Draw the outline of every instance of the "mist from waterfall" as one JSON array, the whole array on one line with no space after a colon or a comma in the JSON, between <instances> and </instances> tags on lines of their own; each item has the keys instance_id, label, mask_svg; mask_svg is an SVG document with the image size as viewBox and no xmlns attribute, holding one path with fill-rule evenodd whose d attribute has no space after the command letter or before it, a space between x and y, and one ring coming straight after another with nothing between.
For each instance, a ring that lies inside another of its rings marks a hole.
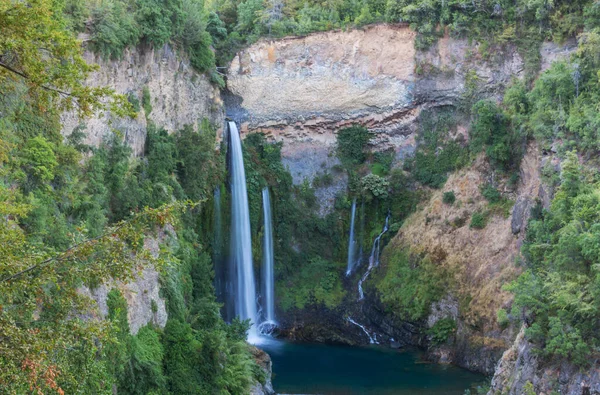
<instances>
[{"instance_id":1,"label":"mist from waterfall","mask_svg":"<svg viewBox=\"0 0 600 395\"><path fill-rule=\"evenodd\" d=\"M262 191L264 228L263 241L263 254L262 277L262 310L265 322L261 323L261 332L269 332L275 324L274 297L274 263L273 240L272 219L270 198L269 189L265 187Z\"/></svg>"},{"instance_id":2,"label":"mist from waterfall","mask_svg":"<svg viewBox=\"0 0 600 395\"><path fill-rule=\"evenodd\" d=\"M356 263L356 250L355 229L356 205L356 198L354 198L352 203L351 212L351 218L350 231L348 243L348 256L347 265L346 276L349 276L352 272Z\"/></svg>"},{"instance_id":3,"label":"mist from waterfall","mask_svg":"<svg viewBox=\"0 0 600 395\"><path fill-rule=\"evenodd\" d=\"M231 263L230 268L235 269L230 271L230 276L235 276L233 283L235 283L235 314L242 320L250 319L252 325L249 331L248 340L251 344L258 341L256 294L252 253L250 220L248 198L241 140L235 121L228 124L230 147L231 216Z\"/></svg>"},{"instance_id":4,"label":"mist from waterfall","mask_svg":"<svg viewBox=\"0 0 600 395\"><path fill-rule=\"evenodd\" d=\"M364 299L364 294L362 286L363 282L367 279L374 267L379 266L380 248L380 241L382 236L388 231L389 224L390 212L386 217L384 226L382 232L378 235L374 241L369 259L369 265L367 270L360 280L359 279L358 288L359 296L358 300Z\"/></svg>"}]
</instances>

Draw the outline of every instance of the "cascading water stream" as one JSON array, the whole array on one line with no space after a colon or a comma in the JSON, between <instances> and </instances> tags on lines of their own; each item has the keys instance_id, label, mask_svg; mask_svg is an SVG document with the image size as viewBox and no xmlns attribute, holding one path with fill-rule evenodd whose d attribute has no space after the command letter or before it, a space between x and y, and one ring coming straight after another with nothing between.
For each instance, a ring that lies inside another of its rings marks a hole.
<instances>
[{"instance_id":1,"label":"cascading water stream","mask_svg":"<svg viewBox=\"0 0 600 395\"><path fill-rule=\"evenodd\" d=\"M355 229L356 204L356 198L354 198L352 203L351 212L351 221L349 238L348 245L348 256L346 276L349 276L352 272L354 268L356 261L355 254L356 250Z\"/></svg>"},{"instance_id":2,"label":"cascading water stream","mask_svg":"<svg viewBox=\"0 0 600 395\"><path fill-rule=\"evenodd\" d=\"M248 199L241 141L236 122L228 122L230 145L230 171L231 193L231 257L232 263L230 267L234 269L230 275L235 275L235 313L242 320L250 319L252 325L249 330L248 339L250 343L258 342L256 293L253 266L250 221Z\"/></svg>"},{"instance_id":3,"label":"cascading water stream","mask_svg":"<svg viewBox=\"0 0 600 395\"><path fill-rule=\"evenodd\" d=\"M362 329L362 330L368 337L371 345L372 344L378 344L378 343L375 337L371 335L367 329L362 325L353 320L350 316L349 318L348 316L347 321L357 326Z\"/></svg>"},{"instance_id":4,"label":"cascading water stream","mask_svg":"<svg viewBox=\"0 0 600 395\"><path fill-rule=\"evenodd\" d=\"M373 268L379 266L380 245L380 241L382 236L388 231L388 227L390 214L388 213L386 217L384 226L382 231L376 238L373 243L372 250L369 259L369 265L367 270L358 283L359 301L364 299L364 294L362 286L363 282L367 279L371 272Z\"/></svg>"},{"instance_id":5,"label":"cascading water stream","mask_svg":"<svg viewBox=\"0 0 600 395\"><path fill-rule=\"evenodd\" d=\"M270 333L276 325L274 306L274 264L273 241L272 219L271 210L270 196L268 187L262 190L263 206L264 229L263 242L263 255L262 278L262 300L263 304L262 309L264 320L260 326L260 333Z\"/></svg>"}]
</instances>

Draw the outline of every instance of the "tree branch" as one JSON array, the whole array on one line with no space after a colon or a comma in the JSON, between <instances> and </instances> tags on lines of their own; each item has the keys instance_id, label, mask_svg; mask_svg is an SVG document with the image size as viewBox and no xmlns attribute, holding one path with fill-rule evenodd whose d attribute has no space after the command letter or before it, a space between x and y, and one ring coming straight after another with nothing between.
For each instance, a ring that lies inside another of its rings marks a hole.
<instances>
[{"instance_id":1,"label":"tree branch","mask_svg":"<svg viewBox=\"0 0 600 395\"><path fill-rule=\"evenodd\" d=\"M22 77L23 78L30 80L30 77L26 74L13 68L10 66L1 62L0 63L0 67L1 67L9 71ZM58 93L66 96L73 97L74 95L68 92L63 91L56 88L49 87L44 85L37 85L40 87L45 90Z\"/></svg>"},{"instance_id":2,"label":"tree branch","mask_svg":"<svg viewBox=\"0 0 600 395\"><path fill-rule=\"evenodd\" d=\"M54 261L59 261L63 259L66 254L73 250L86 244L89 244L102 239L113 234L132 222L125 222L120 225L97 237L85 240L73 245L62 252L52 257L46 259L23 270L7 277L1 280L0 279L0 283L10 281L14 279L30 272L38 268L40 268Z\"/></svg>"}]
</instances>

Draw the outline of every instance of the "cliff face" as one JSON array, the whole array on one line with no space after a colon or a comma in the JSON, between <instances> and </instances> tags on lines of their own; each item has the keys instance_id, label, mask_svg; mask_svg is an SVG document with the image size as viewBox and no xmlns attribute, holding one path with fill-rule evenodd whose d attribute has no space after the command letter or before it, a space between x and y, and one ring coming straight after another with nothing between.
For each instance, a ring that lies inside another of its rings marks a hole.
<instances>
[{"instance_id":1,"label":"cliff face","mask_svg":"<svg viewBox=\"0 0 600 395\"><path fill-rule=\"evenodd\" d=\"M509 50L500 63L487 63L477 59L465 41L446 38L441 39L436 46L426 53L416 53L414 47L415 33L405 26L393 25L376 25L357 30L319 33L299 38L290 38L274 41L262 41L239 53L230 65L228 77L228 89L242 98L241 105L248 114L243 125L243 130L265 130L277 139L285 141L305 140L329 144L334 140L333 131L351 123L365 124L378 134L377 147L382 149L388 146L399 147L410 132L410 123L422 107L451 103L461 96L465 88L465 76L473 70L489 89L507 82L521 73L522 61L516 52Z\"/></svg>"},{"instance_id":2,"label":"cliff face","mask_svg":"<svg viewBox=\"0 0 600 395\"><path fill-rule=\"evenodd\" d=\"M104 60L90 52L86 52L85 59L90 63L99 65L99 69L90 75L87 84L91 86L107 86L121 94L132 95L142 103L143 89L148 89L152 109L148 115L140 104L140 111L135 119L115 117L108 112L97 114L89 119L81 120L73 113L62 114L63 135L69 136L76 127L84 126L85 143L96 147L100 145L105 137L110 136L115 130L122 134L136 156L142 155L144 150L148 120L172 133L188 125L197 126L197 121L206 118L219 127L223 124L224 113L219 90L210 83L207 77L194 71L186 60L181 60L168 45L159 50L143 49L127 49L120 60ZM160 294L159 274L156 270L149 268L137 275L133 282L126 284L117 283L104 284L93 290L82 290L97 302L99 315L103 317L108 314L107 295L112 287L119 287L128 304L128 318L131 331L135 333L150 321L162 328L167 323L167 314L164 300ZM158 243L167 235L162 231L158 239L146 239L146 248L158 253Z\"/></svg>"},{"instance_id":3,"label":"cliff face","mask_svg":"<svg viewBox=\"0 0 600 395\"><path fill-rule=\"evenodd\" d=\"M242 122L242 133L263 132L273 140L283 142L283 158L297 184L328 171L338 163L335 156L336 130L355 123L363 124L376 134L371 148L377 151L393 149L398 162L415 151L418 116L422 110L438 106L457 105L462 98L476 93L480 97L500 98L505 87L513 78L523 78L524 62L515 49L509 46L484 56L476 43L444 37L426 52L416 52L414 48L415 35L408 27L400 25L377 25L355 30L320 33L271 41L263 40L240 52L231 64L228 73L228 114ZM511 295L502 290L502 285L516 277L520 271L514 263L519 254L530 209L538 197L546 205L551 194L540 182L540 169L547 158L542 158L537 147L530 145L522 164L519 184L513 187L499 183L503 193L516 203L507 215L493 215L484 230L469 229L469 220L474 212L486 209L487 202L480 192L480 186L497 177L481 157L470 167L450 176L444 188L433 193L406 222L388 248L410 247L414 252L428 254L454 274L457 288L432 308L432 314L424 323L407 323L385 315L372 294L368 295L364 317L386 339L394 338L396 343L427 344L417 327L432 327L438 319L452 316L457 322L457 330L451 345L430 348L430 357L436 361L453 363L491 375L504 351L511 346L517 330L513 327L503 328L497 324L496 311L511 304ZM541 49L541 68L546 70L553 61L568 57L576 46L573 41L561 46L546 42ZM320 339L322 333L314 324L320 317L306 312L291 335L306 340ZM346 188L346 179L338 175L332 186L316 189L323 214L331 208L334 194ZM453 190L461 204L447 205L442 203L442 193ZM468 138L468 124L461 124L451 134ZM341 341L351 343L355 340L349 330Z\"/></svg>"},{"instance_id":4,"label":"cliff face","mask_svg":"<svg viewBox=\"0 0 600 395\"><path fill-rule=\"evenodd\" d=\"M514 395L527 393L546 394L557 393L571 395L583 395L600 394L600 370L594 367L586 371L582 371L574 365L567 363L544 365L540 359L539 355L535 353L534 346L526 340L523 327L511 347L506 350L498 364L492 383L489 395L505 394Z\"/></svg>"},{"instance_id":5,"label":"cliff face","mask_svg":"<svg viewBox=\"0 0 600 395\"><path fill-rule=\"evenodd\" d=\"M106 136L117 130L123 134L127 143L131 146L136 156L143 154L148 120L172 133L186 125L195 125L199 119L206 118L219 127L222 125L224 117L222 104L219 90L212 85L207 77L194 71L188 63L177 56L167 44L161 50L143 49L129 49L125 51L121 60L105 60L90 52L86 52L85 58L88 63L99 65L99 70L91 74L87 83L91 86L107 86L122 94L131 95L142 103L143 91L146 87L150 94L151 114L145 114L143 106L135 119L113 117L108 111L85 120L78 119L74 113L62 114L63 135L69 135L78 125L85 125L85 143L97 147Z\"/></svg>"},{"instance_id":6,"label":"cliff face","mask_svg":"<svg viewBox=\"0 0 600 395\"><path fill-rule=\"evenodd\" d=\"M465 40L443 38L427 52L417 53L414 48L415 33L405 26L381 24L355 30L317 33L302 37L294 37L273 41L260 41L238 54L231 63L228 74L228 88L233 98L226 111L242 123L242 132L264 132L273 139L284 143L282 151L285 164L290 168L295 184L331 169L338 162L333 153L338 129L356 123L364 124L374 133L373 148L379 151L393 149L400 160L415 150L415 122L422 109L456 103L469 88L465 81L477 79L481 88L493 95L513 78L520 77L523 63L519 55L511 48L492 62L484 61ZM332 186L316 192L325 213L332 205L333 197L337 191L345 188L345 178L341 177Z\"/></svg>"},{"instance_id":7,"label":"cliff face","mask_svg":"<svg viewBox=\"0 0 600 395\"><path fill-rule=\"evenodd\" d=\"M486 210L489 204L480 191L480 186L486 184L494 175L482 155L472 166L452 174L442 189L435 192L422 208L408 218L399 232L386 248L401 248L405 246L415 253L428 255L436 265L443 267L453 277L450 282L453 286L446 298L434 306L426 325L431 328L438 319L449 317L457 321L457 332L451 345L431 349L431 358L444 362L451 362L470 369L490 374L494 372L496 363L513 338L512 328L503 329L497 324L496 313L498 309L508 307L512 300L512 295L503 290L502 286L517 277L519 270L515 263L524 235L521 229L527 222L530 210L535 200L544 194L540 181L541 160L536 146L530 145L522 162L519 186L515 188L499 185L504 195L519 203L513 207L509 215L492 214L484 229L473 229L469 225L472 214ZM453 191L457 201L451 205L442 202L443 193Z\"/></svg>"}]
</instances>

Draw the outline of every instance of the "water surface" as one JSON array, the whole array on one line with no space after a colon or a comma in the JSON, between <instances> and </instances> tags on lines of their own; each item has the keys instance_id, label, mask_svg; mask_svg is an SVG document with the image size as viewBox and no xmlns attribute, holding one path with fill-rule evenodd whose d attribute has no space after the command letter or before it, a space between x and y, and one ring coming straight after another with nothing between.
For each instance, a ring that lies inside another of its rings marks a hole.
<instances>
[{"instance_id":1,"label":"water surface","mask_svg":"<svg viewBox=\"0 0 600 395\"><path fill-rule=\"evenodd\" d=\"M484 382L484 377L453 366L428 363L421 359L421 354L415 351L402 351L379 347L350 347L315 344L305 344L270 340L258 345L271 355L273 363L273 383L276 393L339 395L412 395L416 394L431 395L462 395L466 389L471 389Z\"/></svg>"}]
</instances>

